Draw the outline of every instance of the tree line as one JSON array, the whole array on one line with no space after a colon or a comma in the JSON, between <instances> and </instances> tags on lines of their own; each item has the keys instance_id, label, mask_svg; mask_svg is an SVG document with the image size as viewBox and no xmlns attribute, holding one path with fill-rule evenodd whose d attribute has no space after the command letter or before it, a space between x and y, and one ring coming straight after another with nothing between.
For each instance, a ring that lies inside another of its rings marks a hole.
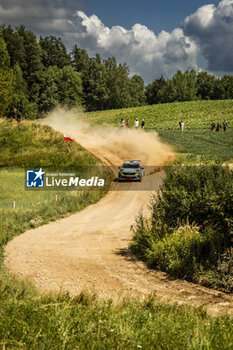
<instances>
[{"instance_id":1,"label":"tree line","mask_svg":"<svg viewBox=\"0 0 233 350\"><path fill-rule=\"evenodd\" d=\"M214 100L233 99L233 75L225 75L220 78L215 77L215 76L204 71L202 71L197 74L194 70L182 72L180 70L170 79L166 79L162 76L154 81L146 87L145 91L147 103L152 104L187 101L204 100Z\"/></svg>"},{"instance_id":2,"label":"tree line","mask_svg":"<svg viewBox=\"0 0 233 350\"><path fill-rule=\"evenodd\" d=\"M137 75L130 76L130 72L127 64L118 64L114 56L103 60L99 54L94 57L89 57L87 51L74 45L69 54L61 39L54 36L49 36L37 38L35 34L22 25L15 28L1 24L0 29L0 116L9 115L14 107L20 110L24 118L32 119L47 113L55 107L60 106L74 107L81 106L88 111L122 108L177 101L187 101L201 99L228 99L233 98L233 76L218 78L206 72L197 73L193 70L184 72L179 71L170 79L166 79L162 76L146 86L141 76Z\"/></svg>"}]
</instances>

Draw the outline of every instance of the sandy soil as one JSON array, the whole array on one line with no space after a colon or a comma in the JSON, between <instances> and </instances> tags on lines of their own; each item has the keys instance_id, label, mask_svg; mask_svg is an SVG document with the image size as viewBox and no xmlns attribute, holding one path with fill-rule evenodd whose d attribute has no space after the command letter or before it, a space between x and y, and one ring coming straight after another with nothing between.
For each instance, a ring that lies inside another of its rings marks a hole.
<instances>
[{"instance_id":1,"label":"sandy soil","mask_svg":"<svg viewBox=\"0 0 233 350\"><path fill-rule=\"evenodd\" d=\"M5 248L5 264L17 277L31 280L36 286L44 291L54 291L67 290L73 295L77 294L82 290L97 291L99 295L117 300L122 297L135 295L144 296L154 291L158 297L169 302L186 303L194 305L205 305L208 311L214 314L223 311L233 314L233 296L198 286L188 282L169 278L165 273L157 272L148 269L129 254L128 247L132 234L130 227L134 224L136 216L141 209L147 216L151 192L136 190L140 183L134 184L114 184L115 188L96 204L90 206L81 212L60 220L26 232L12 240ZM142 131L134 131L112 130L107 132L103 130L91 131L87 125L80 127L80 123L75 122L68 118L65 123L59 112L55 120L54 115L49 123L56 129L66 133L108 164L119 165L124 159L142 159L145 165L160 165L174 156L170 148L160 143L155 134L148 135ZM153 187L154 191L158 190L163 178L163 172L156 172L145 177L143 181ZM128 191L123 189L128 185ZM140 147L137 146L140 141Z\"/></svg>"}]
</instances>

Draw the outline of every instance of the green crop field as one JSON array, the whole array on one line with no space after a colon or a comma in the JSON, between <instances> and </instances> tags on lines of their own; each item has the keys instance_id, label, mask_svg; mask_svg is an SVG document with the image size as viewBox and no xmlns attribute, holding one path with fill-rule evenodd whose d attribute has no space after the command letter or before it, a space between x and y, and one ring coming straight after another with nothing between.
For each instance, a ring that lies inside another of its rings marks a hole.
<instances>
[{"instance_id":1,"label":"green crop field","mask_svg":"<svg viewBox=\"0 0 233 350\"><path fill-rule=\"evenodd\" d=\"M183 120L185 124L185 129L210 129L210 124L213 119L216 122L220 121L222 123L225 118L232 127L233 123L233 100L219 100L215 101L198 101L184 102L160 104L156 105L130 108L87 113L86 115L93 125L104 125L120 126L120 119L122 118L130 120L132 126L136 117L141 121L144 117L147 129L160 130L160 129L167 130L178 130L179 126L178 124L180 120Z\"/></svg>"},{"instance_id":2,"label":"green crop field","mask_svg":"<svg viewBox=\"0 0 233 350\"><path fill-rule=\"evenodd\" d=\"M228 163L233 163L233 128L229 128L226 133L222 132L212 132L209 130L205 130L201 129L197 130L186 130L182 136L179 131L175 130L158 130L158 134L160 138L163 142L167 143L173 146L174 150L177 152L176 163L188 164L201 163L211 163L218 162L227 164Z\"/></svg>"},{"instance_id":3,"label":"green crop field","mask_svg":"<svg viewBox=\"0 0 233 350\"><path fill-rule=\"evenodd\" d=\"M233 163L233 100L217 101L198 101L162 104L150 106L138 107L125 109L86 113L83 118L88 121L94 126L101 126L105 127L109 126L120 127L120 118L130 119L130 127L133 127L134 119L138 118L140 122L144 118L146 131L156 131L163 142L172 145L177 154L176 162L183 163L218 162ZM222 123L225 118L229 125L226 133L222 132L211 132L211 120ZM181 135L179 128L179 123L180 119L184 121L185 126L183 135Z\"/></svg>"}]
</instances>

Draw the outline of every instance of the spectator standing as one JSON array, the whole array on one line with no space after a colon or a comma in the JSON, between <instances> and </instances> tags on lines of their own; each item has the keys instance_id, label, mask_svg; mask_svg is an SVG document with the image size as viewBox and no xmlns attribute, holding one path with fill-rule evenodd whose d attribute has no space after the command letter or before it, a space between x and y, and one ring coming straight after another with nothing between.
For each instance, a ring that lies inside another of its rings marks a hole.
<instances>
[{"instance_id":1,"label":"spectator standing","mask_svg":"<svg viewBox=\"0 0 233 350\"><path fill-rule=\"evenodd\" d=\"M220 132L221 128L221 125L219 121L217 124L216 132Z\"/></svg>"},{"instance_id":2,"label":"spectator standing","mask_svg":"<svg viewBox=\"0 0 233 350\"><path fill-rule=\"evenodd\" d=\"M145 123L144 119L142 119L141 126L142 129L144 129Z\"/></svg>"},{"instance_id":3,"label":"spectator standing","mask_svg":"<svg viewBox=\"0 0 233 350\"><path fill-rule=\"evenodd\" d=\"M21 119L21 113L18 111L17 110L16 116L17 122L20 123Z\"/></svg>"},{"instance_id":4,"label":"spectator standing","mask_svg":"<svg viewBox=\"0 0 233 350\"><path fill-rule=\"evenodd\" d=\"M17 115L17 111L16 108L13 108L12 113L12 120L15 120Z\"/></svg>"},{"instance_id":5,"label":"spectator standing","mask_svg":"<svg viewBox=\"0 0 233 350\"><path fill-rule=\"evenodd\" d=\"M129 127L130 125L129 124L129 119L126 119L126 127L130 128Z\"/></svg>"},{"instance_id":6,"label":"spectator standing","mask_svg":"<svg viewBox=\"0 0 233 350\"><path fill-rule=\"evenodd\" d=\"M181 133L183 134L184 128L184 123L182 119L179 124L180 126Z\"/></svg>"},{"instance_id":7,"label":"spectator standing","mask_svg":"<svg viewBox=\"0 0 233 350\"><path fill-rule=\"evenodd\" d=\"M228 125L228 124L225 119L223 122L223 129L225 133Z\"/></svg>"},{"instance_id":8,"label":"spectator standing","mask_svg":"<svg viewBox=\"0 0 233 350\"><path fill-rule=\"evenodd\" d=\"M215 128L215 122L213 120L211 123L211 131L213 132Z\"/></svg>"},{"instance_id":9,"label":"spectator standing","mask_svg":"<svg viewBox=\"0 0 233 350\"><path fill-rule=\"evenodd\" d=\"M121 122L121 127L124 127L125 123L124 119L122 117Z\"/></svg>"},{"instance_id":10,"label":"spectator standing","mask_svg":"<svg viewBox=\"0 0 233 350\"><path fill-rule=\"evenodd\" d=\"M137 118L136 119L134 123L135 128L137 129L139 126L139 122Z\"/></svg>"}]
</instances>

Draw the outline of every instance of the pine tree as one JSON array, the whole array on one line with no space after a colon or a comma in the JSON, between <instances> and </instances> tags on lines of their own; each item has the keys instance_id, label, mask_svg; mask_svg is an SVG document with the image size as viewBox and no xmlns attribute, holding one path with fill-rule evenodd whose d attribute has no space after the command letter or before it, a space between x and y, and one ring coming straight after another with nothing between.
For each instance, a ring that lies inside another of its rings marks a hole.
<instances>
[{"instance_id":1,"label":"pine tree","mask_svg":"<svg viewBox=\"0 0 233 350\"><path fill-rule=\"evenodd\" d=\"M151 104L156 104L162 102L159 96L159 91L165 87L166 85L166 81L163 76L162 74L161 77L157 79L156 79L150 84L146 87L146 91L145 92L148 104L153 105Z\"/></svg>"},{"instance_id":2,"label":"pine tree","mask_svg":"<svg viewBox=\"0 0 233 350\"><path fill-rule=\"evenodd\" d=\"M10 68L10 59L4 39L0 36L0 116L4 116L9 110L12 98L13 86L13 73L11 69Z\"/></svg>"},{"instance_id":3,"label":"pine tree","mask_svg":"<svg viewBox=\"0 0 233 350\"><path fill-rule=\"evenodd\" d=\"M201 99L203 99L208 100L212 98L214 89L215 81L216 78L211 74L206 73L208 72L203 71L201 72L199 72L197 76L197 96Z\"/></svg>"},{"instance_id":4,"label":"pine tree","mask_svg":"<svg viewBox=\"0 0 233 350\"><path fill-rule=\"evenodd\" d=\"M108 90L106 84L106 69L102 63L99 54L97 56L89 60L89 65L88 69L83 77L83 84L84 102L86 106L87 110L92 111L97 110L101 110L106 109L106 105L108 98Z\"/></svg>"},{"instance_id":5,"label":"pine tree","mask_svg":"<svg viewBox=\"0 0 233 350\"><path fill-rule=\"evenodd\" d=\"M83 75L84 76L87 72L89 68L90 63L90 59L88 55L86 50L78 48L77 44L76 46L75 44L70 54L72 65L75 71L82 73Z\"/></svg>"},{"instance_id":6,"label":"pine tree","mask_svg":"<svg viewBox=\"0 0 233 350\"><path fill-rule=\"evenodd\" d=\"M131 101L130 105L133 106L141 106L145 104L146 103L145 88L143 79L138 75L134 75L130 80L130 91Z\"/></svg>"},{"instance_id":7,"label":"pine tree","mask_svg":"<svg viewBox=\"0 0 233 350\"><path fill-rule=\"evenodd\" d=\"M4 24L1 28L2 35L6 43L8 52L10 57L10 64L12 68L15 64L18 64L23 71L26 67L26 56L24 48L24 42L23 37L20 36L18 32L14 31L10 25L6 27Z\"/></svg>"},{"instance_id":8,"label":"pine tree","mask_svg":"<svg viewBox=\"0 0 233 350\"><path fill-rule=\"evenodd\" d=\"M42 74L44 70L44 67L41 60L42 52L40 46L37 42L36 37L31 31L25 29L25 28L22 24L17 30L18 34L23 38L25 54L26 54L26 63L24 71L23 69L23 74L28 86L29 96L30 100L35 103L38 103L40 88Z\"/></svg>"}]
</instances>

